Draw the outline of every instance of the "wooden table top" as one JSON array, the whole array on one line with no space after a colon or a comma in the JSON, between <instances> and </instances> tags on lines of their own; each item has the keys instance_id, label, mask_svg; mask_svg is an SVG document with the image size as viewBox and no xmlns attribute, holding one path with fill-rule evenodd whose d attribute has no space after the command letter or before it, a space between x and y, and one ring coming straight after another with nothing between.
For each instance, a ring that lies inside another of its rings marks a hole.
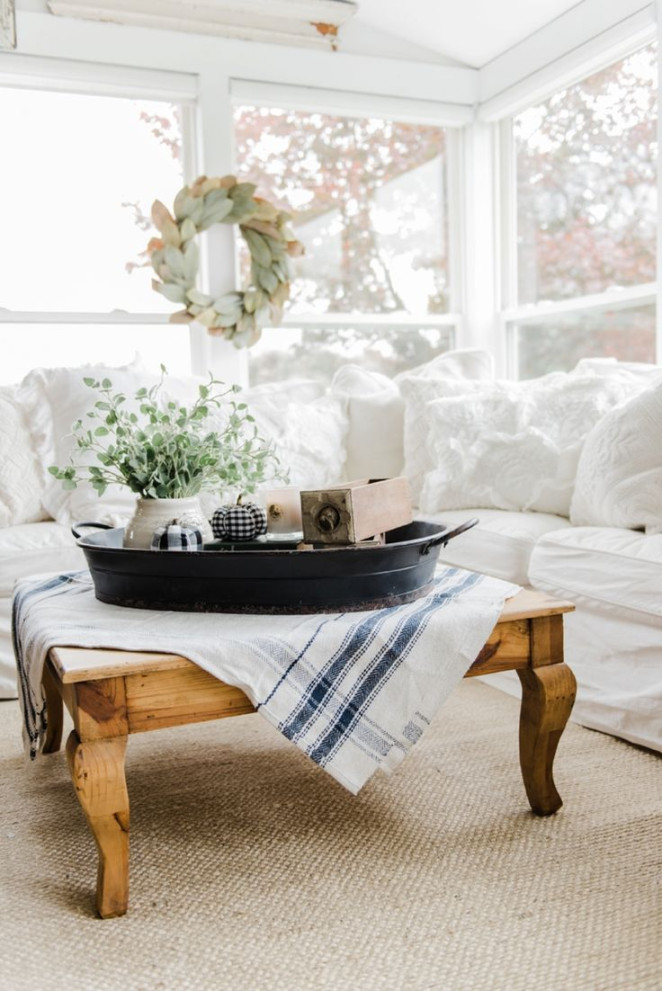
<instances>
[{"instance_id":1,"label":"wooden table top","mask_svg":"<svg viewBox=\"0 0 662 991\"><path fill-rule=\"evenodd\" d=\"M102 648L55 647L50 650L51 661L62 683L69 684L92 680L159 671L169 671L196 666L192 661L180 655L174 654L142 651L114 650ZM518 594L507 600L497 624L566 613L574 610L574 604L531 589L522 589Z\"/></svg>"}]
</instances>

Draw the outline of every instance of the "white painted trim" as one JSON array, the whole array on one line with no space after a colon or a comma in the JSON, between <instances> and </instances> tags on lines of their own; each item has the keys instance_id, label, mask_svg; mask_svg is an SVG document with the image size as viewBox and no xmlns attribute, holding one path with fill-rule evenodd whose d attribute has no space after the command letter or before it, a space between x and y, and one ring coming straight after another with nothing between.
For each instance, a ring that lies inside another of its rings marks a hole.
<instances>
[{"instance_id":1,"label":"white painted trim","mask_svg":"<svg viewBox=\"0 0 662 991\"><path fill-rule=\"evenodd\" d=\"M479 71L479 119L492 122L513 114L636 50L655 37L655 11L653 3L636 0L586 0ZM635 8L626 16L618 16L631 8Z\"/></svg>"},{"instance_id":2,"label":"white painted trim","mask_svg":"<svg viewBox=\"0 0 662 991\"><path fill-rule=\"evenodd\" d=\"M6 323L27 324L95 324L108 325L143 324L147 325L160 324L167 324L169 320L169 314L157 313L136 313L119 310L100 312L30 311L18 311L0 308L0 324Z\"/></svg>"},{"instance_id":3,"label":"white painted trim","mask_svg":"<svg viewBox=\"0 0 662 991\"><path fill-rule=\"evenodd\" d=\"M336 313L285 315L281 322L281 326L294 328L301 327L371 326L395 327L410 328L452 326L457 325L461 319L461 313L454 312L443 314L417 315L410 313L396 312L392 313Z\"/></svg>"},{"instance_id":4,"label":"white painted trim","mask_svg":"<svg viewBox=\"0 0 662 991\"><path fill-rule=\"evenodd\" d=\"M499 218L498 233L500 309L516 307L518 299L517 230L516 162L512 118L506 118L497 124L499 133L498 198Z\"/></svg>"},{"instance_id":5,"label":"white painted trim","mask_svg":"<svg viewBox=\"0 0 662 991\"><path fill-rule=\"evenodd\" d=\"M231 95L234 104L272 106L295 110L325 111L338 116L377 116L381 118L415 123L457 127L465 124L473 119L473 109L468 106L428 100L416 100L354 92L338 89L330 90L308 86L304 87L261 82L249 79L232 78Z\"/></svg>"},{"instance_id":6,"label":"white painted trim","mask_svg":"<svg viewBox=\"0 0 662 991\"><path fill-rule=\"evenodd\" d=\"M457 169L465 182L455 190L461 209L461 234L454 248L461 264L462 294L456 308L464 313L459 345L493 349L495 341L497 296L496 272L493 251L495 240L496 207L494 181L495 159L495 130L493 126L475 122L462 132L462 148Z\"/></svg>"},{"instance_id":7,"label":"white painted trim","mask_svg":"<svg viewBox=\"0 0 662 991\"><path fill-rule=\"evenodd\" d=\"M206 67L222 66L228 77L240 79L249 76L257 81L334 90L340 85L346 91L420 100L435 100L473 107L477 96L477 72L469 68L273 45L190 34L185 39L173 32L64 18L18 10L19 51L25 55L78 60L84 52L85 61L197 74Z\"/></svg>"},{"instance_id":8,"label":"white painted trim","mask_svg":"<svg viewBox=\"0 0 662 991\"><path fill-rule=\"evenodd\" d=\"M657 129L658 149L662 148L662 0L656 0L658 55L658 124ZM662 300L658 291L656 315L656 361L662 364ZM662 212L658 206L657 241L657 277L658 287L662 287ZM658 168L657 173L658 203L662 205L662 165L658 151Z\"/></svg>"},{"instance_id":9,"label":"white painted trim","mask_svg":"<svg viewBox=\"0 0 662 991\"><path fill-rule=\"evenodd\" d=\"M0 53L0 85L7 85L18 88L41 89L77 93L94 91L95 94L132 97L138 92L141 98L181 102L193 102L197 95L198 83L196 74L179 73L52 58L46 59L29 55Z\"/></svg>"},{"instance_id":10,"label":"white painted trim","mask_svg":"<svg viewBox=\"0 0 662 991\"><path fill-rule=\"evenodd\" d=\"M630 287L616 288L600 293L556 301L524 305L503 310L501 314L502 320L509 324L532 323L544 323L555 319L558 315L577 312L623 309L657 302L657 284L653 282Z\"/></svg>"}]
</instances>

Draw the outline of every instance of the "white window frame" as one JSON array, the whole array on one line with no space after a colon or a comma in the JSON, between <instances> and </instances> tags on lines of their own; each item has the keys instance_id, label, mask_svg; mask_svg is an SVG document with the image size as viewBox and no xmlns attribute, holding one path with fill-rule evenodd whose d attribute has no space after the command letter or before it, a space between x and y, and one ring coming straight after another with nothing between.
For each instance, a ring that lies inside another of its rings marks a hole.
<instances>
[{"instance_id":1,"label":"white window frame","mask_svg":"<svg viewBox=\"0 0 662 991\"><path fill-rule=\"evenodd\" d=\"M500 302L498 314L498 346L504 360L506 376L517 378L519 366L518 345L518 329L523 325L538 324L542 327L567 314L592 314L658 303L658 281L607 289L603 292L556 301L520 304L518 300L517 271L517 214L515 146L513 132L513 118L528 107L536 105L558 92L619 61L649 44L656 38L656 29L649 24L627 39L620 39L618 47L611 46L599 60L595 54L581 66L576 65L542 89L539 82L528 93L520 88L515 102L509 109L509 115L498 122L499 169L500 185L497 199L499 214L498 222L499 234L497 250L501 259ZM662 339L658 304L658 328L656 335L656 360L662 361ZM658 242L658 272L660 263Z\"/></svg>"}]
</instances>

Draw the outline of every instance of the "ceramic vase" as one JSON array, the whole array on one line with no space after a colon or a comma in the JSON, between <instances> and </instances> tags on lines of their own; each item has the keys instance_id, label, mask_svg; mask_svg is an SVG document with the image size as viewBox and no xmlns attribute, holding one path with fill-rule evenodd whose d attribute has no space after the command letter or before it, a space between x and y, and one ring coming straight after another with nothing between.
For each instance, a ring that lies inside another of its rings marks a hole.
<instances>
[{"instance_id":1,"label":"ceramic vase","mask_svg":"<svg viewBox=\"0 0 662 991\"><path fill-rule=\"evenodd\" d=\"M205 542L211 541L213 537L209 523L205 517L198 496L174 499L159 499L139 498L133 516L125 528L123 544L125 548L138 549L150 549L153 535L158 528L175 522L194 526L200 529Z\"/></svg>"}]
</instances>

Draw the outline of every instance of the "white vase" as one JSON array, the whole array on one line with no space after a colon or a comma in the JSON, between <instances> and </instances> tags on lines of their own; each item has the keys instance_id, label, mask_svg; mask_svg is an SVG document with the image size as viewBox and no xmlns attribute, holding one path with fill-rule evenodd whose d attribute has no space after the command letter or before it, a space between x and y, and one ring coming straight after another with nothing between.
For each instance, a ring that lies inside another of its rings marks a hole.
<instances>
[{"instance_id":1,"label":"white vase","mask_svg":"<svg viewBox=\"0 0 662 991\"><path fill-rule=\"evenodd\" d=\"M195 497L164 499L138 498L134 515L125 527L123 543L124 547L135 549L150 549L152 538L156 529L174 522L200 528L204 542L214 540L209 523L205 517L199 499Z\"/></svg>"}]
</instances>

